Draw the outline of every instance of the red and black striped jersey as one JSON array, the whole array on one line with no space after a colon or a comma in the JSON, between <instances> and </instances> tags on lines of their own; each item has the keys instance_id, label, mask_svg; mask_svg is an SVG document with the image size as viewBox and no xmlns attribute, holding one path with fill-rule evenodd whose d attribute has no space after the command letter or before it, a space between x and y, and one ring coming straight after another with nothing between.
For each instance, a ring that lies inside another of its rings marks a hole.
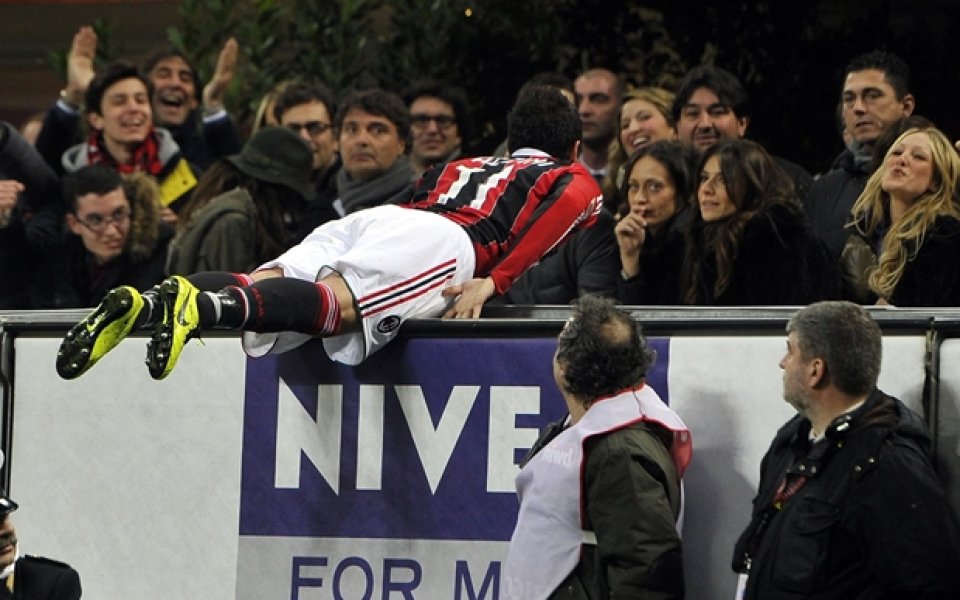
<instances>
[{"instance_id":1,"label":"red and black striped jersey","mask_svg":"<svg viewBox=\"0 0 960 600\"><path fill-rule=\"evenodd\" d=\"M492 277L498 293L502 294L518 277L577 229L593 225L602 206L602 194L593 177L578 163L563 163L542 154L514 158L484 157L459 160L429 171L418 181L408 207L436 212L463 227L473 243L476 255L475 277Z\"/></svg>"}]
</instances>

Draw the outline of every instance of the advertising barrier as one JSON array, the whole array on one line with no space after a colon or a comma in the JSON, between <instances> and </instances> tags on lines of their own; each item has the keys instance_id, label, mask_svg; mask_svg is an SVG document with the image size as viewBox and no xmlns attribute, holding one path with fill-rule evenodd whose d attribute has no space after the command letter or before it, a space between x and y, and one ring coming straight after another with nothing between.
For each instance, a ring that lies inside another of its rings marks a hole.
<instances>
[{"instance_id":1,"label":"advertising barrier","mask_svg":"<svg viewBox=\"0 0 960 600\"><path fill-rule=\"evenodd\" d=\"M61 381L52 369L60 332L47 326L8 328L4 432L10 493L23 507L14 515L23 551L64 559L80 571L87 597L96 598L497 599L500 567L516 517L515 467L545 424L566 414L553 380L551 360L566 309L543 313L540 318L458 324L425 322L406 327L400 338L358 368L330 363L318 342L275 357L246 360L235 337L214 337L187 346L176 371L161 383L150 379L143 364L145 338L130 338L79 380ZM784 350L786 310L737 314L732 322L716 312L643 319L658 359L648 381L692 429L695 456L686 476L684 553L689 599L732 598L736 579L729 566L734 540L747 522L761 458L776 431L794 412L782 399L780 360ZM957 507L958 405L960 343L936 337L932 319L902 315L881 320L885 336L880 386L929 418L937 434L938 458Z\"/></svg>"}]
</instances>

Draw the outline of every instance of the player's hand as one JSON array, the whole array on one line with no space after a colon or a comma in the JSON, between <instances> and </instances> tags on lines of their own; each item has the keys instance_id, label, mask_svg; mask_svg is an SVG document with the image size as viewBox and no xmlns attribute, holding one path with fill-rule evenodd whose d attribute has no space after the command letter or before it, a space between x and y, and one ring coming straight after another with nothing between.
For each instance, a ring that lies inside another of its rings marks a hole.
<instances>
[{"instance_id":1,"label":"player's hand","mask_svg":"<svg viewBox=\"0 0 960 600\"><path fill-rule=\"evenodd\" d=\"M639 273L639 261L641 250L647 234L647 222L643 217L641 211L632 211L620 219L616 226L614 231L620 251L622 268L625 275L632 277Z\"/></svg>"},{"instance_id":2,"label":"player's hand","mask_svg":"<svg viewBox=\"0 0 960 600\"><path fill-rule=\"evenodd\" d=\"M496 293L495 286L492 279L488 278L474 278L462 284L447 287L442 292L443 297L456 297L454 305L443 314L443 318L479 318L484 303Z\"/></svg>"},{"instance_id":3,"label":"player's hand","mask_svg":"<svg viewBox=\"0 0 960 600\"><path fill-rule=\"evenodd\" d=\"M235 38L230 37L225 43L219 54L214 74L203 90L203 100L204 108L209 111L215 111L223 108L223 97L234 76L239 54L239 45Z\"/></svg>"}]
</instances>

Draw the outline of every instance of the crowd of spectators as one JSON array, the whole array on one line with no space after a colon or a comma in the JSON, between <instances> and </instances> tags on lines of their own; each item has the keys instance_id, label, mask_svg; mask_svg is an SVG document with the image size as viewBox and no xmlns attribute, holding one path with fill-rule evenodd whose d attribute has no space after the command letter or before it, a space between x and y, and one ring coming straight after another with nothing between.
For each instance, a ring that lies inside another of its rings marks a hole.
<instances>
[{"instance_id":1,"label":"crowd of spectators","mask_svg":"<svg viewBox=\"0 0 960 600\"><path fill-rule=\"evenodd\" d=\"M264 91L250 135L244 136L222 102L241 54L235 39L223 44L212 79L203 85L187 53L175 48L156 50L138 66L120 62L95 72L96 35L91 27L80 27L68 53L66 85L42 118L23 123L22 131L5 122L0 129L0 250L3 254L0 309L91 307L118 284L147 290L167 275L212 270L248 271L304 239L316 226L366 208L404 201L426 170L470 154L471 123L467 97L455 84L418 80L399 93L382 89L333 90L307 75ZM555 73L541 73L529 81L559 87L575 104L583 123L580 161L602 186L606 211L593 227L578 232L527 272L494 302L520 304L566 304L586 292L637 305L800 305L827 298L906 306L957 306L960 302L960 212L957 207L958 154L932 122L916 114L908 66L891 53L872 51L850 60L838 95L837 114L845 147L829 171L814 177L794 162L772 155L750 139L751 102L736 75L710 64L692 68L674 91L655 87L627 88L624 75L602 68L588 68L572 80Z\"/></svg>"}]
</instances>

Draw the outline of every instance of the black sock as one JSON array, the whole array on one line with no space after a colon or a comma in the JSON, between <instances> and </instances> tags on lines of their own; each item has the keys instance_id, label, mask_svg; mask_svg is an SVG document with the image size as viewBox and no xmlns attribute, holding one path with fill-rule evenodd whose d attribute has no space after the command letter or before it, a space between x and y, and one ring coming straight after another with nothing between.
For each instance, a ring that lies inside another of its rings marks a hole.
<instances>
[{"instance_id":1,"label":"black sock","mask_svg":"<svg viewBox=\"0 0 960 600\"><path fill-rule=\"evenodd\" d=\"M161 320L163 313L163 309L159 300L158 285L140 294L145 302L134 322L134 329L140 329L152 327Z\"/></svg>"},{"instance_id":2,"label":"black sock","mask_svg":"<svg viewBox=\"0 0 960 600\"><path fill-rule=\"evenodd\" d=\"M233 286L227 287L213 294L203 294L198 298L201 326L207 318L216 328L239 329L258 332L296 331L311 334L330 334L322 328L328 321L325 316L332 310L337 314L335 322L339 327L339 306L328 287L313 282L290 278L269 278L241 288Z\"/></svg>"},{"instance_id":3,"label":"black sock","mask_svg":"<svg viewBox=\"0 0 960 600\"><path fill-rule=\"evenodd\" d=\"M224 271L206 271L192 274L185 278L201 291L217 292L229 286L241 286L248 285L250 281L248 276L241 274Z\"/></svg>"}]
</instances>

